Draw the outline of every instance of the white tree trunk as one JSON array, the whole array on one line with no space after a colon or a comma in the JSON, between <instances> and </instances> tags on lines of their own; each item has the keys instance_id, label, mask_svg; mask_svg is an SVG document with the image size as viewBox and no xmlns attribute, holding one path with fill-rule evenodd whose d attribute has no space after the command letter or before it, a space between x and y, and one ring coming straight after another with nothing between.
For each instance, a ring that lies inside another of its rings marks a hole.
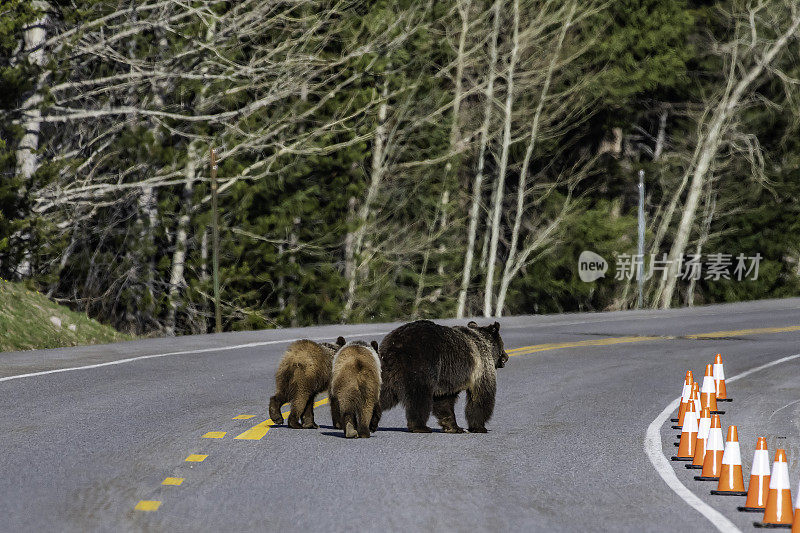
<instances>
[{"instance_id":1,"label":"white tree trunk","mask_svg":"<svg viewBox=\"0 0 800 533\"><path fill-rule=\"evenodd\" d=\"M364 265L358 264L360 254L366 230L366 224L370 217L372 206L380 189L385 160L384 147L386 140L386 121L388 113L388 81L384 81L382 92L382 101L378 109L377 123L374 136L373 148L372 152L370 181L364 201L359 211L358 220L358 226L355 230L353 248L353 260L356 264L351 273L348 283L347 297L342 315L344 322L348 319L353 309L359 271Z\"/></svg>"},{"instance_id":2,"label":"white tree trunk","mask_svg":"<svg viewBox=\"0 0 800 533\"><path fill-rule=\"evenodd\" d=\"M466 45L466 39L469 28L469 12L471 5L471 0L456 0L457 6L461 20L461 30L457 52L455 81L453 103L452 120L449 139L449 159L445 168L446 175L449 175L452 169L452 156L459 151L458 146L460 139L460 115L461 101L463 97L463 80L466 57L465 51Z\"/></svg>"},{"instance_id":3,"label":"white tree trunk","mask_svg":"<svg viewBox=\"0 0 800 533\"><path fill-rule=\"evenodd\" d=\"M572 22L577 5L573 2L559 34L555 49L549 65L539 100L532 123L528 144L520 172L517 194L517 202L510 248L504 267L495 310L495 316L501 316L509 285L518 269L515 265L517 261L517 253L526 193L528 169L536 143L542 113L552 79L560 54L567 31Z\"/></svg>"},{"instance_id":4,"label":"white tree trunk","mask_svg":"<svg viewBox=\"0 0 800 533\"><path fill-rule=\"evenodd\" d=\"M654 146L652 159L654 162L659 161L663 152L666 141L666 127L668 116L668 111L663 111L659 117L659 126Z\"/></svg>"},{"instance_id":5,"label":"white tree trunk","mask_svg":"<svg viewBox=\"0 0 800 533\"><path fill-rule=\"evenodd\" d=\"M27 188L28 182L38 167L39 163L37 152L39 145L39 139L41 124L41 111L38 106L43 101L39 92L46 77L46 73L41 73L34 91L22 104L23 114L21 122L24 132L16 152L16 173L23 178L23 188ZM28 53L28 62L42 68L45 63L45 51L47 14L46 14L25 28L23 35L24 51ZM36 1L33 6L46 12L50 7L46 2Z\"/></svg>"},{"instance_id":6,"label":"white tree trunk","mask_svg":"<svg viewBox=\"0 0 800 533\"><path fill-rule=\"evenodd\" d=\"M144 272L137 273L134 279L143 286L146 296L145 301L140 304L133 313L140 327L154 321L155 287L155 269L153 252L156 228L158 224L158 210L155 192L152 187L143 187L137 199L138 207L137 226L139 230L139 242L141 247L142 255L138 257L131 256L131 260L136 266L137 271L142 270Z\"/></svg>"},{"instance_id":7,"label":"white tree trunk","mask_svg":"<svg viewBox=\"0 0 800 533\"><path fill-rule=\"evenodd\" d=\"M745 93L788 43L790 37L795 34L800 26L800 14L798 14L784 33L774 41L766 52L735 85L734 89L721 100L715 110L703 142L698 161L693 173L689 191L677 231L676 237L668 257L670 261L660 302L662 308L669 308L671 303L677 280L676 273L679 267L678 262L685 251L691 229L694 224L699 198L704 185L707 173L719 149L725 125L729 121Z\"/></svg>"},{"instance_id":8,"label":"white tree trunk","mask_svg":"<svg viewBox=\"0 0 800 533\"><path fill-rule=\"evenodd\" d=\"M716 199L713 194L710 186L705 196L704 222L701 233L696 246L695 254L699 257L702 253L702 249L708 239L711 224L714 216L716 204ZM691 277L686 296L687 306L692 307L694 303L694 295L696 283L695 277Z\"/></svg>"},{"instance_id":9,"label":"white tree trunk","mask_svg":"<svg viewBox=\"0 0 800 533\"><path fill-rule=\"evenodd\" d=\"M48 75L48 72L40 72L34 91L23 102L21 123L23 130L23 135L16 149L16 174L22 178L19 189L19 195L24 196L28 189L32 177L40 165L38 154L42 115L40 107L42 100L40 91ZM23 30L23 52L28 54L28 62L39 67L43 67L45 63L46 24L48 20L46 13L50 6L45 2L37 0L33 3L35 8L42 10L45 14ZM26 250L20 262L15 268L17 275L21 278L27 277L31 270L31 254ZM24 229L14 236L25 242L30 240L30 233Z\"/></svg>"},{"instance_id":10,"label":"white tree trunk","mask_svg":"<svg viewBox=\"0 0 800 533\"><path fill-rule=\"evenodd\" d=\"M194 183L196 179L198 158L201 151L198 141L190 141L187 146L186 163L184 174L183 205L183 213L178 219L175 237L175 241L167 300L168 305L167 316L165 326L166 334L171 336L175 334L176 314L180 289L186 285L184 276L187 248L188 231L191 220L190 216L193 210L193 203ZM216 21L212 20L206 31L205 39L206 43L212 42L216 28ZM205 107L205 99L208 88L207 83L200 92L197 107L201 109ZM204 66L201 70L201 74L207 74L208 68Z\"/></svg>"},{"instance_id":11,"label":"white tree trunk","mask_svg":"<svg viewBox=\"0 0 800 533\"><path fill-rule=\"evenodd\" d=\"M519 0L513 0L513 28L512 49L506 79L506 96L504 110L504 124L500 163L498 168L496 196L492 208L492 222L484 296L484 316L488 317L492 315L492 299L494 292L494 272L496 267L501 216L504 194L504 189L508 160L509 149L512 141L511 135L514 79L514 73L519 51Z\"/></svg>"},{"instance_id":12,"label":"white tree trunk","mask_svg":"<svg viewBox=\"0 0 800 533\"><path fill-rule=\"evenodd\" d=\"M344 242L344 254L345 258L344 269L344 275L345 279L350 280L354 274L355 268L354 252L355 246L355 233L351 226L355 223L356 217L355 209L356 205L356 197L350 197L348 201L348 216L347 221L351 228L351 230L347 232Z\"/></svg>"},{"instance_id":13,"label":"white tree trunk","mask_svg":"<svg viewBox=\"0 0 800 533\"><path fill-rule=\"evenodd\" d=\"M490 45L489 70L485 96L484 119L480 133L480 143L477 172L473 181L472 194L472 201L469 214L468 238L462 273L461 288L459 294L456 313L457 318L463 318L465 311L467 294L471 277L471 271L474 258L474 253L483 183L486 153L494 103L494 84L496 76L496 68L498 57L497 51L500 23L500 10L503 0L495 0L493 10L493 25Z\"/></svg>"},{"instance_id":14,"label":"white tree trunk","mask_svg":"<svg viewBox=\"0 0 800 533\"><path fill-rule=\"evenodd\" d=\"M196 176L196 168L197 146L192 141L187 148L187 159L185 171L185 182L183 194L183 213L178 219L169 285L168 296L168 312L165 326L166 334L170 336L175 335L176 314L178 303L178 293L184 282L184 273L187 245L188 229L192 207L193 187Z\"/></svg>"}]
</instances>

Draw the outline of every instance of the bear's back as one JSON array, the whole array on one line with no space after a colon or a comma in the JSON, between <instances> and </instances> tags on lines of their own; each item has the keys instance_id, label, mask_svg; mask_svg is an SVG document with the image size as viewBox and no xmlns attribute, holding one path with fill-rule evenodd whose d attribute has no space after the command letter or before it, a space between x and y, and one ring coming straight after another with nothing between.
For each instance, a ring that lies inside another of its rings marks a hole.
<instances>
[{"instance_id":1,"label":"bear's back","mask_svg":"<svg viewBox=\"0 0 800 533\"><path fill-rule=\"evenodd\" d=\"M333 364L333 370L334 374L349 373L359 372L365 370L380 377L380 361L376 353L370 348L366 346L357 344L349 344L340 349L334 357Z\"/></svg>"},{"instance_id":2,"label":"bear's back","mask_svg":"<svg viewBox=\"0 0 800 533\"><path fill-rule=\"evenodd\" d=\"M384 371L384 380L406 379L414 375L425 375L446 390L457 388L468 381L475 366L477 354L474 340L467 334L454 328L439 325L427 320L419 320L400 327L390 333L381 343L379 352Z\"/></svg>"},{"instance_id":3,"label":"bear's back","mask_svg":"<svg viewBox=\"0 0 800 533\"><path fill-rule=\"evenodd\" d=\"M379 353L383 362L384 356L397 357L417 357L438 359L444 352L453 354L470 352L472 348L465 334L450 327L439 325L427 320L419 320L404 325L389 333L381 343Z\"/></svg>"},{"instance_id":4,"label":"bear's back","mask_svg":"<svg viewBox=\"0 0 800 533\"><path fill-rule=\"evenodd\" d=\"M280 365L284 367L301 366L312 372L325 374L330 371L334 350L307 339L292 342L287 349Z\"/></svg>"}]
</instances>

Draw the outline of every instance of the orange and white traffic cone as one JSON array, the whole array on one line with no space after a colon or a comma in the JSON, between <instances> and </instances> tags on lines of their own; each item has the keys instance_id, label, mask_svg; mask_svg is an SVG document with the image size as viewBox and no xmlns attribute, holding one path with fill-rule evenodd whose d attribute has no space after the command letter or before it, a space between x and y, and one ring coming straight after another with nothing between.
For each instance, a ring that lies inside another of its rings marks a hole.
<instances>
[{"instance_id":1,"label":"orange and white traffic cone","mask_svg":"<svg viewBox=\"0 0 800 533\"><path fill-rule=\"evenodd\" d=\"M770 479L770 468L767 444L765 437L758 437L751 470L751 474L748 489L747 498L744 506L738 507L738 510L744 512L759 512L763 513L765 508L769 489Z\"/></svg>"},{"instance_id":2,"label":"orange and white traffic cone","mask_svg":"<svg viewBox=\"0 0 800 533\"><path fill-rule=\"evenodd\" d=\"M695 408L697 418L699 424L699 417L702 411L699 393L699 382L692 382L692 391L690 397L689 403L693 403ZM675 437L679 439L681 438L681 433ZM673 444L677 447L680 444L676 442ZM685 411L684 413L684 420L685 418ZM681 424L681 430L683 427Z\"/></svg>"},{"instance_id":3,"label":"orange and white traffic cone","mask_svg":"<svg viewBox=\"0 0 800 533\"><path fill-rule=\"evenodd\" d=\"M684 466L688 469L702 469L705 455L707 442L710 430L711 416L708 409L703 409L700 416L698 426L698 433L696 441L696 449L692 464Z\"/></svg>"},{"instance_id":4,"label":"orange and white traffic cone","mask_svg":"<svg viewBox=\"0 0 800 533\"><path fill-rule=\"evenodd\" d=\"M762 522L754 522L754 526L762 528L767 527L772 528L779 527L792 526L794 512L793 510L789 483L788 466L785 450L779 448L776 452L772 469L766 507Z\"/></svg>"},{"instance_id":5,"label":"orange and white traffic cone","mask_svg":"<svg viewBox=\"0 0 800 533\"><path fill-rule=\"evenodd\" d=\"M800 484L798 487L798 493L794 511L794 520L791 532L794 533L800 533Z\"/></svg>"},{"instance_id":6,"label":"orange and white traffic cone","mask_svg":"<svg viewBox=\"0 0 800 533\"><path fill-rule=\"evenodd\" d=\"M693 374L691 370L687 370L682 390L678 413L678 418L672 418L671 421L679 423L677 425L673 425L672 429L682 429L683 418L686 406L691 397L693 378Z\"/></svg>"},{"instance_id":7,"label":"orange and white traffic cone","mask_svg":"<svg viewBox=\"0 0 800 533\"><path fill-rule=\"evenodd\" d=\"M689 403L684 418L684 423L679 444L677 455L672 457L672 461L692 461L695 451L696 440L698 429L697 413L693 403Z\"/></svg>"},{"instance_id":8,"label":"orange and white traffic cone","mask_svg":"<svg viewBox=\"0 0 800 533\"><path fill-rule=\"evenodd\" d=\"M716 387L713 375L713 364L707 364L704 378L702 386L700 389L700 400L702 408L709 408L712 414L724 414L724 411L719 411L717 407L716 394Z\"/></svg>"},{"instance_id":9,"label":"orange and white traffic cone","mask_svg":"<svg viewBox=\"0 0 800 533\"><path fill-rule=\"evenodd\" d=\"M727 396L724 369L721 354L717 353L715 357L715 361L713 367L713 373L716 389L716 398L718 402L732 402L733 400Z\"/></svg>"},{"instance_id":10,"label":"orange and white traffic cone","mask_svg":"<svg viewBox=\"0 0 800 533\"><path fill-rule=\"evenodd\" d=\"M702 406L701 406L699 389L700 385L696 381L692 383L692 390L689 403L693 403L697 414L698 420L699 422L699 417L702 412ZM680 438L679 434L676 438ZM675 444L677 447L678 443Z\"/></svg>"},{"instance_id":11,"label":"orange and white traffic cone","mask_svg":"<svg viewBox=\"0 0 800 533\"><path fill-rule=\"evenodd\" d=\"M719 480L721 471L722 459L724 452L724 448L721 427L720 415L713 415L709 432L709 436L706 445L706 451L701 475L695 477L696 480L707 481L715 481Z\"/></svg>"},{"instance_id":12,"label":"orange and white traffic cone","mask_svg":"<svg viewBox=\"0 0 800 533\"><path fill-rule=\"evenodd\" d=\"M696 410L697 414L702 412L702 404L700 398L700 384L695 381L692 385L692 394L691 398L695 405Z\"/></svg>"},{"instance_id":13,"label":"orange and white traffic cone","mask_svg":"<svg viewBox=\"0 0 800 533\"><path fill-rule=\"evenodd\" d=\"M728 429L728 433L722 460L722 465L719 482L717 490L712 490L710 494L717 495L743 496L747 495L744 486L740 448L738 438L738 429L736 425L730 425Z\"/></svg>"}]
</instances>

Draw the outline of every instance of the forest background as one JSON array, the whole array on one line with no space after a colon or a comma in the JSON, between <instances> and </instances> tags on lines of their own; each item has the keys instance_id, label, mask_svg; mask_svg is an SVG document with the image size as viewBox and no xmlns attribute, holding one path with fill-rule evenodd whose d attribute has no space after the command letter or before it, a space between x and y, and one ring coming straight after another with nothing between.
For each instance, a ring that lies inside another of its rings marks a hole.
<instances>
[{"instance_id":1,"label":"forest background","mask_svg":"<svg viewBox=\"0 0 800 533\"><path fill-rule=\"evenodd\" d=\"M797 295L800 282L798 199L800 192L800 2L789 0L434 0L358 1L2 0L0 7L0 278L19 281L126 333L161 335L210 332L214 325L209 149L218 150L221 316L226 330L439 317L628 309L636 306L636 280L612 275L620 255L637 253L638 171L645 174L645 307L668 307ZM692 254L731 254L730 280L685 277L680 260ZM611 262L609 275L589 284L578 277L578 255L591 249ZM733 272L738 254L761 257L757 279L737 280Z\"/></svg>"}]
</instances>

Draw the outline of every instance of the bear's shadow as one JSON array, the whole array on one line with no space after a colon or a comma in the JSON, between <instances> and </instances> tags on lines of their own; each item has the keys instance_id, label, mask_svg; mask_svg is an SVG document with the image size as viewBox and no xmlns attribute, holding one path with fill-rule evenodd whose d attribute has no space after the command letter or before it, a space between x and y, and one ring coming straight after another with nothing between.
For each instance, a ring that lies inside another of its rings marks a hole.
<instances>
[{"instance_id":1,"label":"bear's shadow","mask_svg":"<svg viewBox=\"0 0 800 533\"><path fill-rule=\"evenodd\" d=\"M328 436L336 437L341 438L345 438L343 430L336 429L331 426L320 425L320 428L328 429L334 431L322 431L321 434ZM391 432L412 433L406 427L379 427L376 432ZM432 428L432 433L444 433L443 429L437 428Z\"/></svg>"},{"instance_id":2,"label":"bear's shadow","mask_svg":"<svg viewBox=\"0 0 800 533\"><path fill-rule=\"evenodd\" d=\"M334 427L331 425L319 424L319 429L328 431L319 431L322 435L341 438L346 438L343 431ZM406 427L379 427L376 432L390 432L411 433ZM285 423L280 425L271 426L271 430L281 429L292 430ZM445 434L442 428L432 428L432 434ZM470 434L466 430L463 434Z\"/></svg>"}]
</instances>

